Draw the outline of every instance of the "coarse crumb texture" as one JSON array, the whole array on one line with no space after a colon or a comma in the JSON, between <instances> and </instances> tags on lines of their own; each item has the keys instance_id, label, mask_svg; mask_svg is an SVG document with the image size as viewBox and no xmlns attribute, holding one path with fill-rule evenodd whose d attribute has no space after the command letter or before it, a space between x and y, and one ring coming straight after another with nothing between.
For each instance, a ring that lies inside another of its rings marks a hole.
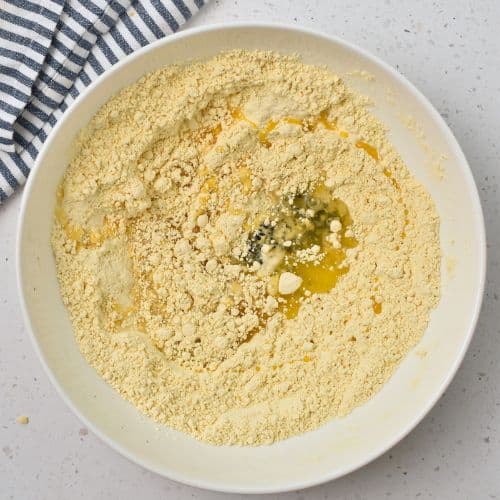
<instances>
[{"instance_id":1,"label":"coarse crumb texture","mask_svg":"<svg viewBox=\"0 0 500 500\"><path fill-rule=\"evenodd\" d=\"M351 91L328 68L305 65L296 57L269 52L235 51L220 54L207 61L167 67L149 74L121 91L102 107L76 141L76 151L59 189L52 238L62 296L71 316L76 338L84 357L121 395L155 420L214 444L260 445L314 429L331 418L345 416L379 390L426 329L430 313L439 300L440 274L439 221L430 195L412 176L387 140L385 128L368 112L369 100Z\"/></svg>"}]
</instances>

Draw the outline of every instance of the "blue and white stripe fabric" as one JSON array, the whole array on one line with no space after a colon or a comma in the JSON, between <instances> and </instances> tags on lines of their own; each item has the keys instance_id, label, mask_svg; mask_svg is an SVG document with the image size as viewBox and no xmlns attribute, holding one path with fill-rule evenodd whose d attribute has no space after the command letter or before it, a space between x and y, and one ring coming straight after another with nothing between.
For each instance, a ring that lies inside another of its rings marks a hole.
<instances>
[{"instance_id":1,"label":"blue and white stripe fabric","mask_svg":"<svg viewBox=\"0 0 500 500\"><path fill-rule=\"evenodd\" d=\"M18 187L24 183L46 137L67 108L90 82L123 57L155 40L175 31L203 6L205 0L0 0L0 203L5 201Z\"/></svg>"}]
</instances>

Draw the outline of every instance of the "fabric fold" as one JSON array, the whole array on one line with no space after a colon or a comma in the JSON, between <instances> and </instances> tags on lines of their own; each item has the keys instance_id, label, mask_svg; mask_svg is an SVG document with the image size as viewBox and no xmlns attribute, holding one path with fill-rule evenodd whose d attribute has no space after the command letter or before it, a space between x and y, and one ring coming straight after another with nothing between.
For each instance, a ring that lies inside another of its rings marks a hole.
<instances>
[{"instance_id":1,"label":"fabric fold","mask_svg":"<svg viewBox=\"0 0 500 500\"><path fill-rule=\"evenodd\" d=\"M63 9L62 3L48 1L42 6L29 1L3 0L0 10L0 150L11 153L15 151L14 134L14 123L26 105L32 94L32 89L51 45L52 37Z\"/></svg>"}]
</instances>

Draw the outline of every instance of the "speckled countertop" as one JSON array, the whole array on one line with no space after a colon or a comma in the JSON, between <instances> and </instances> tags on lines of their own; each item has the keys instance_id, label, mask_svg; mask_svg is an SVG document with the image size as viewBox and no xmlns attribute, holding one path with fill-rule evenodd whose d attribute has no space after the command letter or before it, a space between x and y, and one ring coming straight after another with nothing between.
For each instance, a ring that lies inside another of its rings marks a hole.
<instances>
[{"instance_id":1,"label":"speckled countertop","mask_svg":"<svg viewBox=\"0 0 500 500\"><path fill-rule=\"evenodd\" d=\"M489 251L486 296L477 331L464 362L448 391L421 424L401 443L373 463L335 482L300 492L260 497L268 499L324 499L434 498L441 499L500 498L500 258L500 192L500 65L500 0L352 0L346 3L335 0L239 0L213 0L189 25L239 20L277 21L303 25L340 36L373 52L395 67L417 85L438 109L456 135L469 161L479 188L486 219ZM0 499L136 499L171 498L208 500L239 497L206 492L172 482L144 470L118 455L83 427L55 392L35 355L23 325L17 295L14 265L15 237L20 200L19 194L0 210ZM29 425L16 424L16 417L23 414L30 416Z\"/></svg>"}]
</instances>

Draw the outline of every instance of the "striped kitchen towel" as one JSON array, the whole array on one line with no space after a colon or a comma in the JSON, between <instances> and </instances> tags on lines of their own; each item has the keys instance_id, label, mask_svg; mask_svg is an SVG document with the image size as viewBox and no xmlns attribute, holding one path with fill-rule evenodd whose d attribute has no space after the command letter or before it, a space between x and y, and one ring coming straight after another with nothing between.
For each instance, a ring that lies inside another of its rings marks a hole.
<instances>
[{"instance_id":1,"label":"striped kitchen towel","mask_svg":"<svg viewBox=\"0 0 500 500\"><path fill-rule=\"evenodd\" d=\"M83 89L100 74L126 55L176 30L205 4L205 0L0 0L0 202L4 202L25 181L43 143L58 120Z\"/></svg>"}]
</instances>

